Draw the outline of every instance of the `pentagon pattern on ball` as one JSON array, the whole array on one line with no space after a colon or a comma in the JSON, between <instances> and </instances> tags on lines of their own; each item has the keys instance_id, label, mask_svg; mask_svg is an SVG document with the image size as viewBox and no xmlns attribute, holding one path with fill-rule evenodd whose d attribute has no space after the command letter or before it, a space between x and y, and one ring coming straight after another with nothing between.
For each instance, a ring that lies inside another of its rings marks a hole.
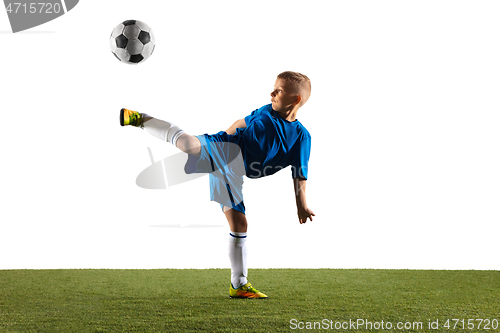
<instances>
[{"instance_id":1,"label":"pentagon pattern on ball","mask_svg":"<svg viewBox=\"0 0 500 333\"><path fill-rule=\"evenodd\" d=\"M116 47L121 48L126 48L128 43L128 39L122 34L115 38Z\"/></svg>"},{"instance_id":2,"label":"pentagon pattern on ball","mask_svg":"<svg viewBox=\"0 0 500 333\"><path fill-rule=\"evenodd\" d=\"M144 57L140 54L134 54L136 55L131 55L130 59L128 60L133 63L138 63L144 60Z\"/></svg>"},{"instance_id":3,"label":"pentagon pattern on ball","mask_svg":"<svg viewBox=\"0 0 500 333\"><path fill-rule=\"evenodd\" d=\"M138 38L144 45L150 42L150 36L149 32L143 31L141 31L138 36Z\"/></svg>"},{"instance_id":4,"label":"pentagon pattern on ball","mask_svg":"<svg viewBox=\"0 0 500 333\"><path fill-rule=\"evenodd\" d=\"M135 25L137 21L135 20L126 20L128 21L124 21L123 24L125 26Z\"/></svg>"},{"instance_id":5,"label":"pentagon pattern on ball","mask_svg":"<svg viewBox=\"0 0 500 333\"><path fill-rule=\"evenodd\" d=\"M110 47L112 52L117 59L128 64L137 64L145 61L153 53L155 46L154 34L149 26L143 22L135 20L127 20L117 25L113 30L110 37Z\"/></svg>"}]
</instances>

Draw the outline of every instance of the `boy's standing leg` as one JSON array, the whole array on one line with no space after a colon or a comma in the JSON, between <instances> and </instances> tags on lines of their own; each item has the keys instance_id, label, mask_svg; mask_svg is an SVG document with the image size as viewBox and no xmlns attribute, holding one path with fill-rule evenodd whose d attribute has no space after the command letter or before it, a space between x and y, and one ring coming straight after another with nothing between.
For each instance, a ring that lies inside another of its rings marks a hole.
<instances>
[{"instance_id":1,"label":"boy's standing leg","mask_svg":"<svg viewBox=\"0 0 500 333\"><path fill-rule=\"evenodd\" d=\"M253 288L247 279L248 272L247 261L247 220L245 214L237 210L225 206L222 208L230 226L229 247L229 255L231 266L231 274L230 297L235 298L267 298L267 296Z\"/></svg>"},{"instance_id":2,"label":"boy's standing leg","mask_svg":"<svg viewBox=\"0 0 500 333\"><path fill-rule=\"evenodd\" d=\"M223 209L230 227L229 246L229 256L231 264L231 283L234 289L236 289L248 283L247 278L248 271L247 266L247 251L246 247L247 233L247 221L244 214L236 210L224 206Z\"/></svg>"}]
</instances>

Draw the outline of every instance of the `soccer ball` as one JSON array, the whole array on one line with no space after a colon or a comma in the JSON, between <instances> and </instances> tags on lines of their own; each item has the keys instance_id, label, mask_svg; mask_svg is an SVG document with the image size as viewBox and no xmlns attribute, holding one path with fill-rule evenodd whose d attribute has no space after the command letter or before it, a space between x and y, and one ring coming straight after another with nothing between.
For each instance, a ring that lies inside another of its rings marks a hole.
<instances>
[{"instance_id":1,"label":"soccer ball","mask_svg":"<svg viewBox=\"0 0 500 333\"><path fill-rule=\"evenodd\" d=\"M116 26L113 30L110 37L110 47L112 52L118 60L128 64L137 64L143 62L151 56L155 46L155 41L153 33L150 27L143 22L136 20L127 20Z\"/></svg>"}]
</instances>

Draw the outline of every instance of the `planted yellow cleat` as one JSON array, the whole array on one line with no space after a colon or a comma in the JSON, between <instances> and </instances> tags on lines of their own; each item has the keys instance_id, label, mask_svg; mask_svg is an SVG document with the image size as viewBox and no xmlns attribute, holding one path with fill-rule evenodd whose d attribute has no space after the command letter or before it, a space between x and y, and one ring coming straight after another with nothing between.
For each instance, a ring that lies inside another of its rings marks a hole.
<instances>
[{"instance_id":1,"label":"planted yellow cleat","mask_svg":"<svg viewBox=\"0 0 500 333\"><path fill-rule=\"evenodd\" d=\"M248 283L236 289L234 289L232 283L230 286L230 298L252 298L259 299L268 298L268 296L252 287L250 283Z\"/></svg>"}]
</instances>

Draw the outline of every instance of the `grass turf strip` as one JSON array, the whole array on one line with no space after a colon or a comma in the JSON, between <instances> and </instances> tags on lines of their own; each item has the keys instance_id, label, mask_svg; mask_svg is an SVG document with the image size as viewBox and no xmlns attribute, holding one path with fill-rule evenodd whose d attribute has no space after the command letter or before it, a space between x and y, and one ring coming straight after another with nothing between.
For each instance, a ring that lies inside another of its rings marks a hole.
<instances>
[{"instance_id":1,"label":"grass turf strip","mask_svg":"<svg viewBox=\"0 0 500 333\"><path fill-rule=\"evenodd\" d=\"M307 269L250 269L249 279L255 288L267 294L270 299L258 300L229 299L228 294L230 274L229 269L187 270L160 269L156 270L16 270L0 271L0 332L197 332L201 331L216 332L267 332L292 331L291 319L304 323L327 320L333 323L355 321L359 319L372 322L423 322L423 329L406 329L405 332L425 332L429 321L439 320L441 326L447 319L492 319L500 320L500 271L367 270ZM365 326L355 330L351 327L341 331L358 332L369 331ZM463 331L443 328L436 331Z\"/></svg>"}]
</instances>

